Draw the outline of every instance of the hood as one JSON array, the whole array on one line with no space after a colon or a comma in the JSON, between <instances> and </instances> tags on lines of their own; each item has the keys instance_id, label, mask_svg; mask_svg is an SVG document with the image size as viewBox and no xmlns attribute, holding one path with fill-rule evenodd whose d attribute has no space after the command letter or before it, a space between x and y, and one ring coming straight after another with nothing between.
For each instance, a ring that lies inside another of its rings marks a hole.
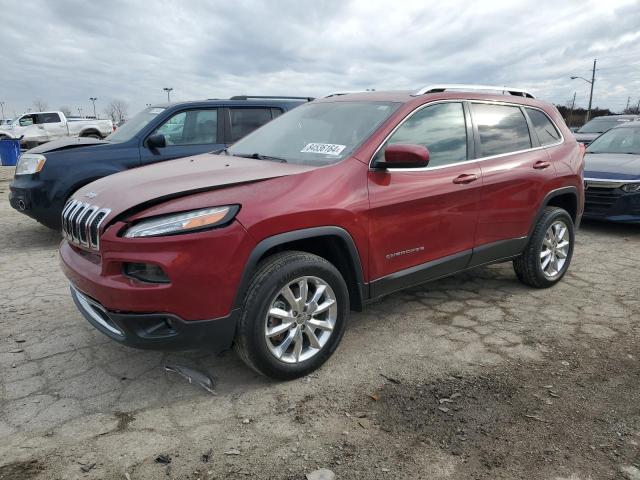
<instances>
[{"instance_id":1,"label":"hood","mask_svg":"<svg viewBox=\"0 0 640 480\"><path fill-rule=\"evenodd\" d=\"M65 137L45 143L29 150L29 153L44 153L89 146L101 144L109 144L110 142L98 139L85 137Z\"/></svg>"},{"instance_id":2,"label":"hood","mask_svg":"<svg viewBox=\"0 0 640 480\"><path fill-rule=\"evenodd\" d=\"M111 212L105 220L105 225L118 215L135 207L147 207L172 198L233 185L259 181L310 171L319 167L297 165L277 162L211 154L205 154L160 163L144 167L129 170L100 179L80 189L73 195L74 199L103 208L109 208Z\"/></svg>"},{"instance_id":3,"label":"hood","mask_svg":"<svg viewBox=\"0 0 640 480\"><path fill-rule=\"evenodd\" d=\"M579 133L575 132L574 135L577 141L580 142L585 142L589 143L602 134L600 133Z\"/></svg>"},{"instance_id":4,"label":"hood","mask_svg":"<svg viewBox=\"0 0 640 480\"><path fill-rule=\"evenodd\" d=\"M587 153L585 156L585 177L592 178L599 178L627 180L633 180L640 179L640 155L607 153L593 154Z\"/></svg>"}]
</instances>

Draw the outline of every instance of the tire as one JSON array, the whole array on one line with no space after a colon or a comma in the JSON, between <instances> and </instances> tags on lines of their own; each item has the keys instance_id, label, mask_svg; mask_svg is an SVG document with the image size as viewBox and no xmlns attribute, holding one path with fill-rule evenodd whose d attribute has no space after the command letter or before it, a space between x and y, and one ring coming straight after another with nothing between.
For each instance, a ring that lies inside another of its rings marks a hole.
<instances>
[{"instance_id":1,"label":"tire","mask_svg":"<svg viewBox=\"0 0 640 480\"><path fill-rule=\"evenodd\" d=\"M559 282L568 270L572 258L575 237L573 220L567 211L558 207L545 207L543 214L538 221L523 253L513 261L513 266L518 279L525 284L537 288L548 288ZM557 238L556 234L562 233L561 227L566 227L566 232L561 238ZM564 246L564 241L568 241L568 245ZM558 260L554 267L554 259ZM548 257L549 262L545 265Z\"/></svg>"},{"instance_id":2,"label":"tire","mask_svg":"<svg viewBox=\"0 0 640 480\"><path fill-rule=\"evenodd\" d=\"M101 135L97 134L99 133L94 133L93 132L89 133L82 135L82 137L87 138L102 139Z\"/></svg>"},{"instance_id":3,"label":"tire","mask_svg":"<svg viewBox=\"0 0 640 480\"><path fill-rule=\"evenodd\" d=\"M234 348L239 356L250 368L263 375L282 380L294 379L305 375L320 367L332 354L340 342L345 330L350 310L348 289L342 276L335 266L323 258L306 252L290 251L272 255L259 264L245 296L242 314L237 326ZM307 286L305 298L311 300L320 292L317 303L310 302L300 309L301 303L295 304L291 300L300 300L303 296L303 286L297 282L302 279ZM268 338L267 328L274 330L280 328L282 333ZM290 285L288 292L294 295L287 301L282 293ZM275 311L289 314L285 316L275 317L267 314ZM312 348L311 335L315 338L316 348ZM314 313L316 307L323 312ZM296 350L297 345L301 345L301 350Z\"/></svg>"}]
</instances>

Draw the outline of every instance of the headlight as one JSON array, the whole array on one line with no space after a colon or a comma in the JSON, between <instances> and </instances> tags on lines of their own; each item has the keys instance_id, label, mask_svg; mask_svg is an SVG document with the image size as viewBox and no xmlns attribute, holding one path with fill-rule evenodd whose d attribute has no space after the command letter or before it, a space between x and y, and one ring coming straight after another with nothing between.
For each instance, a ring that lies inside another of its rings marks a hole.
<instances>
[{"instance_id":1,"label":"headlight","mask_svg":"<svg viewBox=\"0 0 640 480\"><path fill-rule=\"evenodd\" d=\"M25 154L20 155L16 168L15 175L34 174L41 171L44 166L46 159L45 155L24 153Z\"/></svg>"},{"instance_id":2,"label":"headlight","mask_svg":"<svg viewBox=\"0 0 640 480\"><path fill-rule=\"evenodd\" d=\"M626 184L621 187L622 190L628 193L631 193L640 192L640 183L633 183L629 184Z\"/></svg>"},{"instance_id":3,"label":"headlight","mask_svg":"<svg viewBox=\"0 0 640 480\"><path fill-rule=\"evenodd\" d=\"M127 229L123 236L128 238L158 236L192 232L199 230L222 226L230 222L235 216L239 209L239 205L230 205L221 207L209 208L151 218L140 222Z\"/></svg>"}]
</instances>

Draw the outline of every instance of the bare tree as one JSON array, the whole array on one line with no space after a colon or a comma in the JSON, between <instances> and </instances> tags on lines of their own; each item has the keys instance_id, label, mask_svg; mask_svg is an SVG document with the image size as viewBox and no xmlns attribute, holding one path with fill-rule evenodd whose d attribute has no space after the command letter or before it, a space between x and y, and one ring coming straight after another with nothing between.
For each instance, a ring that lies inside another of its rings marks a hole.
<instances>
[{"instance_id":1,"label":"bare tree","mask_svg":"<svg viewBox=\"0 0 640 480\"><path fill-rule=\"evenodd\" d=\"M62 106L58 108L66 117L70 117L71 115L71 111L70 107L66 106Z\"/></svg>"},{"instance_id":2,"label":"bare tree","mask_svg":"<svg viewBox=\"0 0 640 480\"><path fill-rule=\"evenodd\" d=\"M128 106L125 101L119 100L112 100L108 105L105 110L106 115L116 124L123 122L126 120L128 112Z\"/></svg>"},{"instance_id":3,"label":"bare tree","mask_svg":"<svg viewBox=\"0 0 640 480\"><path fill-rule=\"evenodd\" d=\"M44 111L48 109L48 104L44 101L40 99L36 99L33 103L33 108L34 106L35 111Z\"/></svg>"}]
</instances>

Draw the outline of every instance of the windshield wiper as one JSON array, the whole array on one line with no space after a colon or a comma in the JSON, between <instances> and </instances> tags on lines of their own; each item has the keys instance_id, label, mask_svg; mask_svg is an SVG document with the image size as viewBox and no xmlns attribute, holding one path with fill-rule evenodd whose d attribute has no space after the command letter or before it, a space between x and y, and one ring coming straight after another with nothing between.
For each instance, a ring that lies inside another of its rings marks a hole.
<instances>
[{"instance_id":1,"label":"windshield wiper","mask_svg":"<svg viewBox=\"0 0 640 480\"><path fill-rule=\"evenodd\" d=\"M282 163L287 163L287 160L281 157L274 156L268 155L264 155L259 153L247 154L241 154L231 153L231 155L245 158L249 158L261 160L267 160L278 161Z\"/></svg>"}]
</instances>

